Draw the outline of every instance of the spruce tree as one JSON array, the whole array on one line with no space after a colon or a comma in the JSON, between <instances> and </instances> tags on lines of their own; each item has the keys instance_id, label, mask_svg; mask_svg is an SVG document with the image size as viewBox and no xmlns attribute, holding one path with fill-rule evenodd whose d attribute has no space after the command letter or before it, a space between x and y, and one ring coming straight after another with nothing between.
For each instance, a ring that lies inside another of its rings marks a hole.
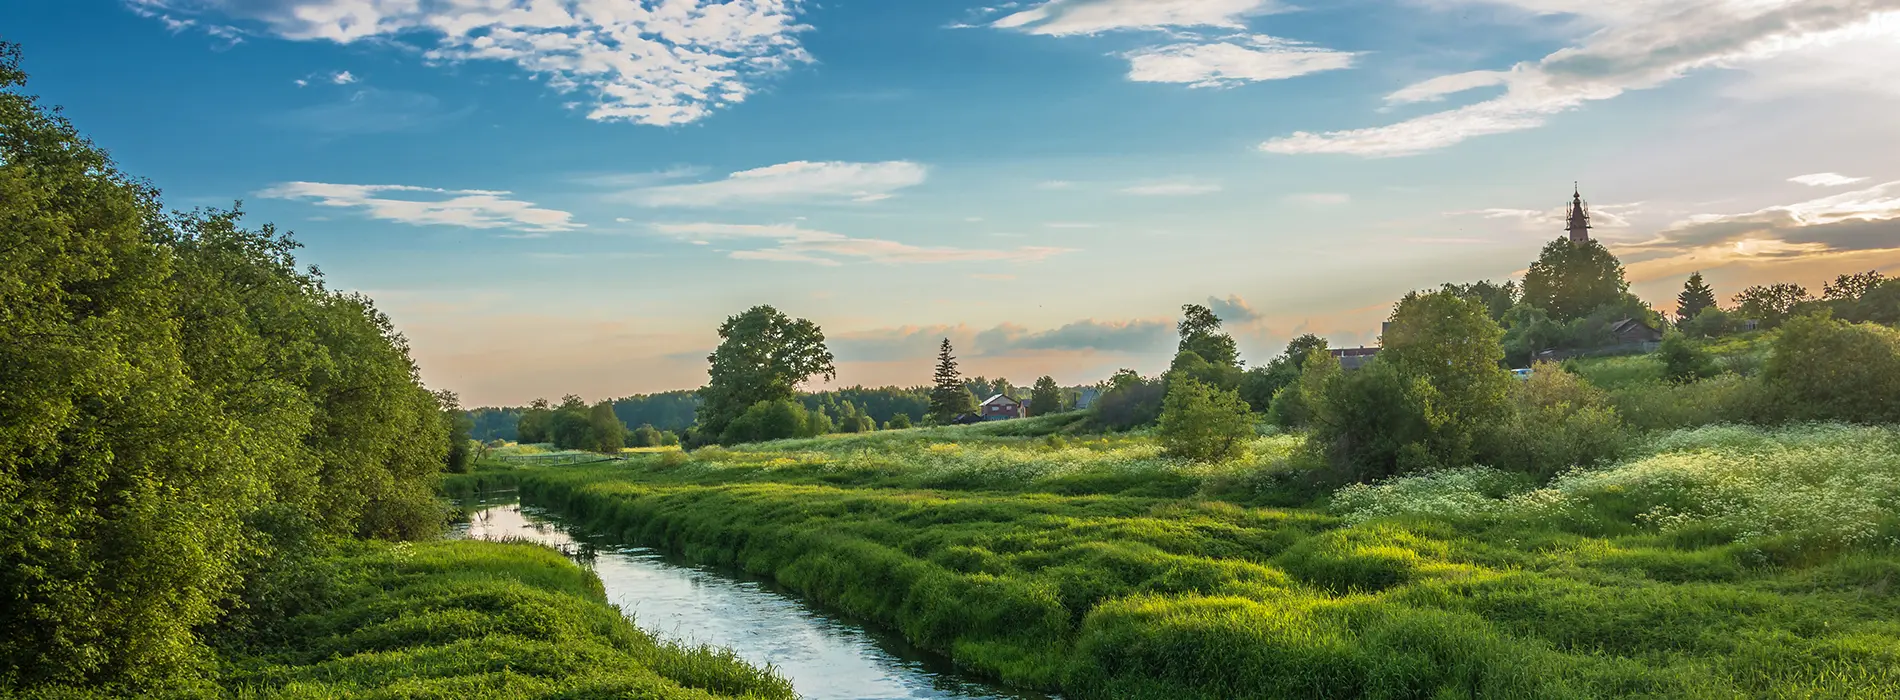
<instances>
[{"instance_id":1,"label":"spruce tree","mask_svg":"<svg viewBox=\"0 0 1900 700\"><path fill-rule=\"evenodd\" d=\"M1693 319L1704 310L1716 307L1716 300L1712 290L1704 281L1699 271L1692 274L1685 284L1683 291L1679 294L1676 313L1679 325Z\"/></svg>"},{"instance_id":2,"label":"spruce tree","mask_svg":"<svg viewBox=\"0 0 1900 700\"><path fill-rule=\"evenodd\" d=\"M946 337L942 342L930 400L930 416L940 423L948 423L961 414L973 412L975 408L971 393L964 386L953 355L951 342Z\"/></svg>"}]
</instances>

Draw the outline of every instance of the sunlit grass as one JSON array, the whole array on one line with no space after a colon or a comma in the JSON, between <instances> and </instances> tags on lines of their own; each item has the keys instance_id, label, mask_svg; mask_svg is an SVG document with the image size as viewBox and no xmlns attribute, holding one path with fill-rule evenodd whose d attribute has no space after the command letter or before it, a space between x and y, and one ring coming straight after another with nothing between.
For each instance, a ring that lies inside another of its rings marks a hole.
<instances>
[{"instance_id":1,"label":"sunlit grass","mask_svg":"<svg viewBox=\"0 0 1900 700\"><path fill-rule=\"evenodd\" d=\"M624 539L767 575L823 604L892 629L979 672L1081 698L1746 697L1887 697L1900 682L1900 608L1890 590L1900 579L1900 561L1891 544L1900 448L1892 430L1819 426L1772 431L1714 427L1660 434L1623 463L1541 484L1476 468L1345 490L1323 507L1284 509L1256 507L1298 460L1298 436L1259 437L1243 461L1197 466L1170 460L1144 435L1086 436L1047 431L1014 438L973 429L933 428L634 457L625 464L526 470L523 494Z\"/></svg>"}]
</instances>

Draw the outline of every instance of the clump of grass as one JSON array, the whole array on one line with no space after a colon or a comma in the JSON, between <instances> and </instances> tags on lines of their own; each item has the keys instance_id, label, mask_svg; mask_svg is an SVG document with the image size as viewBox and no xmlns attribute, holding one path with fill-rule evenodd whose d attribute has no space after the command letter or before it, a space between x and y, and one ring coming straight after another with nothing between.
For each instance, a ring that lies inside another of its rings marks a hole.
<instances>
[{"instance_id":1,"label":"clump of grass","mask_svg":"<svg viewBox=\"0 0 1900 700\"><path fill-rule=\"evenodd\" d=\"M313 577L298 580L306 589L319 580L320 596L305 591L227 649L226 690L233 696L259 698L410 697L525 698L621 697L662 698L795 698L789 683L768 670L750 666L726 651L658 641L642 632L605 601L598 579L550 549L531 544L457 541L410 544L354 544L313 564Z\"/></svg>"}]
</instances>

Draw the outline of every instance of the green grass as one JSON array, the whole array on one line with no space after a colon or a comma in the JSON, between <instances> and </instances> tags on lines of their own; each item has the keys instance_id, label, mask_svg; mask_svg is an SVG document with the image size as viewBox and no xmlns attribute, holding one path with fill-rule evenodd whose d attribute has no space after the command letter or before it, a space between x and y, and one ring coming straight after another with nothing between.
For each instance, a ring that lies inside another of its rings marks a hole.
<instances>
[{"instance_id":1,"label":"green grass","mask_svg":"<svg viewBox=\"0 0 1900 700\"><path fill-rule=\"evenodd\" d=\"M227 651L224 684L228 698L793 698L788 682L719 650L660 643L637 628L605 601L598 579L551 549L526 543L441 541L415 544L347 544L346 551L322 558L297 583L296 598L282 617L258 624L241 637L245 642Z\"/></svg>"},{"instance_id":2,"label":"green grass","mask_svg":"<svg viewBox=\"0 0 1900 700\"><path fill-rule=\"evenodd\" d=\"M988 426L924 429L637 457L623 464L532 469L520 478L525 499L558 509L611 535L768 576L818 602L896 631L983 674L1080 698L1765 697L1893 697L1900 686L1900 565L1884 479L1900 461L1900 444L1891 432L1825 427L1768 432L1731 428L1661 434L1627 463L1557 481L1558 506L1522 482L1471 472L1464 483L1421 483L1340 496L1331 508L1259 508L1284 487L1299 437L1260 437L1241 462L1209 467L1173 462L1142 435L1089 438L1058 434L1044 426L1039 437L1009 437ZM1683 506L1705 497L1734 499L1744 481L1783 497L1680 518ZM1786 522L1786 512L1833 513L1858 514ZM1409 507L1407 502L1460 504L1471 511ZM1500 502L1537 516L1498 515Z\"/></svg>"}]
</instances>

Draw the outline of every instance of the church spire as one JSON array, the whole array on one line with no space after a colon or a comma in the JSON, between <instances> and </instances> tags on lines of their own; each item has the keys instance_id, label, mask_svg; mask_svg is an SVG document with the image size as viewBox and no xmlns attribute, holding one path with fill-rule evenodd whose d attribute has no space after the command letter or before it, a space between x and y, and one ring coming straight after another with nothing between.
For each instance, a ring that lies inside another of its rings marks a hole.
<instances>
[{"instance_id":1,"label":"church spire","mask_svg":"<svg viewBox=\"0 0 1900 700\"><path fill-rule=\"evenodd\" d=\"M1569 236L1572 243L1581 243L1589 241L1590 218L1587 208L1587 203L1582 199L1579 186L1573 194L1573 201L1568 210L1568 226Z\"/></svg>"}]
</instances>

